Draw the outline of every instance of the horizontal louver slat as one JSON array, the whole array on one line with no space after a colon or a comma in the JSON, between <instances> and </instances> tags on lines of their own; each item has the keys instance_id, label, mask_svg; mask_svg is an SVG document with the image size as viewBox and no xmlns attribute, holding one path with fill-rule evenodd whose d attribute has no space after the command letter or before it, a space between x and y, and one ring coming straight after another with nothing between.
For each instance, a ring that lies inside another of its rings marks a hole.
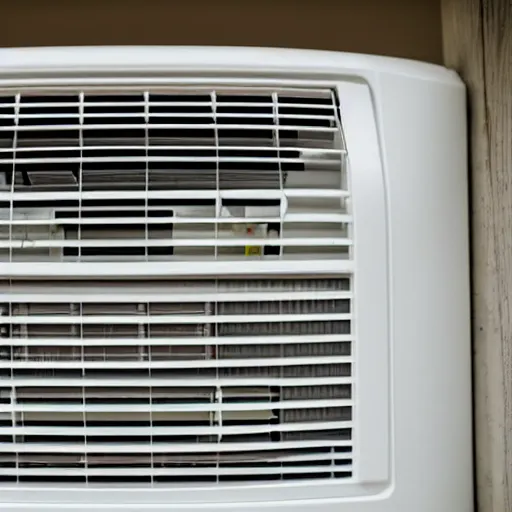
<instances>
[{"instance_id":1,"label":"horizontal louver slat","mask_svg":"<svg viewBox=\"0 0 512 512\"><path fill-rule=\"evenodd\" d=\"M108 446L108 452L117 454L134 453L163 453L167 452L174 453L212 453L250 451L248 452L269 451L276 451L288 449L317 448L327 447L332 448L350 446L350 441L312 440L306 441L285 441L277 443L272 442L260 443L227 443L223 444L215 443L207 444L195 443L191 444L177 443L158 443L154 445L143 443L139 444L135 443L116 443ZM107 447L103 444L74 444L60 443L56 444L44 443L35 443L31 444L23 443L9 443L4 445L0 443L0 451L7 453L93 453L104 454Z\"/></svg>"},{"instance_id":2,"label":"horizontal louver slat","mask_svg":"<svg viewBox=\"0 0 512 512\"><path fill-rule=\"evenodd\" d=\"M189 378L172 377L166 378L151 376L144 377L136 376L129 376L115 371L108 374L110 378L102 378L86 376L82 378L62 377L54 376L50 379L11 376L7 385L24 386L30 387L37 386L42 389L48 386L52 387L91 386L128 388L134 386L169 387L182 387L186 386L195 387L210 387L251 386L262 386L285 387L303 386L305 382L312 386L317 386L352 383L352 378L348 376L317 377L297 378L278 377L274 378L265 376L249 378L241 376L235 378L215 377L209 378L205 377Z\"/></svg>"},{"instance_id":3,"label":"horizontal louver slat","mask_svg":"<svg viewBox=\"0 0 512 512\"><path fill-rule=\"evenodd\" d=\"M33 427L29 426L11 427L0 427L0 435L62 436L65 443L65 437L72 436L110 436L122 438L124 436L153 436L153 442L157 441L159 436L227 435L240 435L255 434L273 432L282 432L318 430L329 430L350 429L353 424L349 421L332 422L292 423L287 424L230 426L189 426L185 427L173 426L162 427L158 426L146 427L136 427L132 426L124 427L75 427L71 426L61 427Z\"/></svg>"}]
</instances>

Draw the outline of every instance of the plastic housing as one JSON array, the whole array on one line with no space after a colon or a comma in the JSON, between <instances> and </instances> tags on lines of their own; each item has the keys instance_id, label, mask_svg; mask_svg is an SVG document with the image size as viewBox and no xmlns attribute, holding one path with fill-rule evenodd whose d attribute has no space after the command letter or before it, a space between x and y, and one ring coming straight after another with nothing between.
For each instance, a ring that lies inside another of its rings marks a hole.
<instances>
[{"instance_id":1,"label":"plastic housing","mask_svg":"<svg viewBox=\"0 0 512 512\"><path fill-rule=\"evenodd\" d=\"M303 512L469 512L472 508L471 376L465 87L455 73L441 67L412 61L364 55L297 50L199 47L97 47L87 48L8 49L0 51L0 89L57 86L83 87L103 84L156 85L177 84L298 85L335 87L338 93L349 158L353 201L357 310L356 440L357 446L355 480L305 483L264 483L210 486L127 487L19 486L7 484L0 487L0 509L5 512L59 511L104 512L121 509L125 512L157 510L197 512L212 510ZM0 265L0 278L46 275L47 264L5 264ZM187 273L192 268L184 264L156 264L136 270L154 276ZM120 264L104 264L101 268L82 264L81 274L121 275L132 271ZM218 263L214 271L219 274L243 273L245 268ZM63 263L58 270L60 276L72 276L76 267ZM293 273L293 263L285 271Z\"/></svg>"}]
</instances>

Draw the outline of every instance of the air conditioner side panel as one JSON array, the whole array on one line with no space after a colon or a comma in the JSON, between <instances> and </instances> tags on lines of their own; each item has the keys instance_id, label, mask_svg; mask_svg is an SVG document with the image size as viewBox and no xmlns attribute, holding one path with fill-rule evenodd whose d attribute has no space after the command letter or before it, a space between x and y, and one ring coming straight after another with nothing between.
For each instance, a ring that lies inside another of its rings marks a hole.
<instances>
[{"instance_id":1,"label":"air conditioner side panel","mask_svg":"<svg viewBox=\"0 0 512 512\"><path fill-rule=\"evenodd\" d=\"M435 81L417 80L384 73L373 89L378 110L379 128L384 157L387 189L390 245L392 417L394 485L394 501L408 505L407 510L449 512L472 510L472 441L469 252L467 184L465 91L462 84L445 85Z\"/></svg>"}]
</instances>

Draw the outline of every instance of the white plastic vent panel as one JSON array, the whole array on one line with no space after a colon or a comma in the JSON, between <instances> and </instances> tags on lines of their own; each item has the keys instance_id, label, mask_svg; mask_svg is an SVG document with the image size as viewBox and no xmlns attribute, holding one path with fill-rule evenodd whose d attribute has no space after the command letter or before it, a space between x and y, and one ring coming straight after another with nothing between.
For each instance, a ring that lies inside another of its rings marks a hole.
<instances>
[{"instance_id":1,"label":"white plastic vent panel","mask_svg":"<svg viewBox=\"0 0 512 512\"><path fill-rule=\"evenodd\" d=\"M13 262L76 261L207 261L265 257L284 260L349 259L351 217L347 206L348 188L344 162L345 151L334 90L245 88L212 90L200 89L112 92L92 91L48 94L26 93L0 96L0 260Z\"/></svg>"},{"instance_id":2,"label":"white plastic vent panel","mask_svg":"<svg viewBox=\"0 0 512 512\"><path fill-rule=\"evenodd\" d=\"M313 264L353 260L350 193L337 97L335 89L192 88L188 89L23 93L0 96L0 259L10 263L75 262L77 271L86 263L134 262L131 278L84 280L51 276L36 281L22 275L2 283L0 302L0 479L15 482L218 482L352 478L355 468L353 369L355 362L353 314L354 273L313 274ZM164 262L190 263L224 261L247 265L245 276L212 279L200 276L142 279L141 266ZM296 276L264 276L263 263L294 261Z\"/></svg>"},{"instance_id":3,"label":"white plastic vent panel","mask_svg":"<svg viewBox=\"0 0 512 512\"><path fill-rule=\"evenodd\" d=\"M381 512L471 510L471 481L468 313L464 114L464 89L453 73L438 67L379 57L296 50L186 47L112 48L17 49L0 51L0 508L3 512L68 509L90 512L161 510L196 512L211 510L255 511ZM436 333L420 328L435 317Z\"/></svg>"},{"instance_id":4,"label":"white plastic vent panel","mask_svg":"<svg viewBox=\"0 0 512 512\"><path fill-rule=\"evenodd\" d=\"M2 345L0 355L0 441L0 479L28 482L49 480L89 482L124 481L128 478L138 482L193 481L238 481L242 480L350 477L352 473L352 381L351 277L338 278L170 281L62 282L16 281L3 285L3 295L9 294L10 302L2 305Z\"/></svg>"}]
</instances>

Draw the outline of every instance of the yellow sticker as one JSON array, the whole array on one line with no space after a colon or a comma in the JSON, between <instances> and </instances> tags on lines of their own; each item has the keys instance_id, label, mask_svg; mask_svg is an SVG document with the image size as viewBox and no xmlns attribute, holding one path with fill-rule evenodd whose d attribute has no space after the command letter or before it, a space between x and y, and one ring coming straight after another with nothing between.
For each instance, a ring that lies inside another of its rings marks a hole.
<instances>
[{"instance_id":1,"label":"yellow sticker","mask_svg":"<svg viewBox=\"0 0 512 512\"><path fill-rule=\"evenodd\" d=\"M259 246L245 246L245 256L260 256L262 252L261 249L263 249Z\"/></svg>"}]
</instances>

